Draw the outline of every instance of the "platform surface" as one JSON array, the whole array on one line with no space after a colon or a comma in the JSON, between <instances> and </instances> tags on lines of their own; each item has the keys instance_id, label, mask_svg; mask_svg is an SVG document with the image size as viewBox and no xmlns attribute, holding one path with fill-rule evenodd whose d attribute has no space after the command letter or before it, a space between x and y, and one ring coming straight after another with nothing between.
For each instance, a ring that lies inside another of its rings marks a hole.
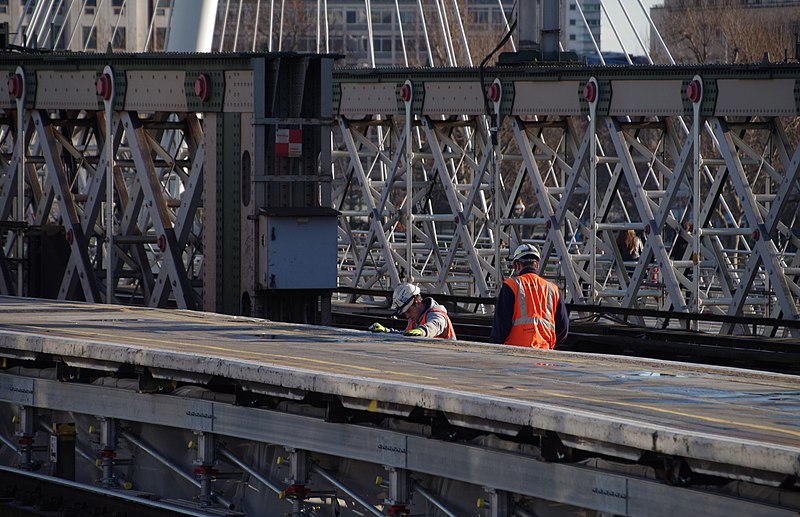
<instances>
[{"instance_id":1,"label":"platform surface","mask_svg":"<svg viewBox=\"0 0 800 517\"><path fill-rule=\"evenodd\" d=\"M212 375L291 390L334 394L351 401L363 401L370 411L388 407L422 407L444 411L451 420L501 426L530 426L589 441L787 474L800 474L800 377L636 358L535 350L467 342L455 342L292 324L198 312L162 310L0 297L0 356L15 357L44 353L62 357L68 363L134 364L162 370Z\"/></svg>"}]
</instances>

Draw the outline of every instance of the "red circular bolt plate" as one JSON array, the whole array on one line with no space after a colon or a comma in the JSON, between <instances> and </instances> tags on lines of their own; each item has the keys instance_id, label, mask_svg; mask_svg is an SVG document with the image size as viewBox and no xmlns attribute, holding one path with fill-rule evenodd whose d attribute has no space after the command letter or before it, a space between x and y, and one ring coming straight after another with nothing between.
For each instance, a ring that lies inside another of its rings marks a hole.
<instances>
[{"instance_id":1,"label":"red circular bolt plate","mask_svg":"<svg viewBox=\"0 0 800 517\"><path fill-rule=\"evenodd\" d=\"M596 102L597 94L597 87L596 83L592 82L587 82L583 89L583 95L586 101L590 103Z\"/></svg>"},{"instance_id":2,"label":"red circular bolt plate","mask_svg":"<svg viewBox=\"0 0 800 517\"><path fill-rule=\"evenodd\" d=\"M9 92L13 97L18 99L22 97L23 91L23 77L19 74L15 74L10 76L8 80L8 88Z\"/></svg>"},{"instance_id":3,"label":"red circular bolt plate","mask_svg":"<svg viewBox=\"0 0 800 517\"><path fill-rule=\"evenodd\" d=\"M692 103L696 103L700 101L702 97L702 86L698 80L692 80L687 87L686 92L688 98Z\"/></svg>"},{"instance_id":4,"label":"red circular bolt plate","mask_svg":"<svg viewBox=\"0 0 800 517\"><path fill-rule=\"evenodd\" d=\"M496 83L492 83L489 88L488 92L488 96L491 101L495 103L500 100L501 93L501 89L500 84Z\"/></svg>"},{"instance_id":5,"label":"red circular bolt plate","mask_svg":"<svg viewBox=\"0 0 800 517\"><path fill-rule=\"evenodd\" d=\"M401 99L405 102L409 102L411 99L412 93L412 89L410 84L403 84L400 89L400 95Z\"/></svg>"},{"instance_id":6,"label":"red circular bolt plate","mask_svg":"<svg viewBox=\"0 0 800 517\"><path fill-rule=\"evenodd\" d=\"M106 101L110 100L112 93L112 77L108 74L102 74L98 79L96 84L97 94Z\"/></svg>"},{"instance_id":7,"label":"red circular bolt plate","mask_svg":"<svg viewBox=\"0 0 800 517\"><path fill-rule=\"evenodd\" d=\"M205 74L200 74L196 80L194 86L194 90L196 95L200 100L202 102L206 102L210 99L211 95L211 83L209 77Z\"/></svg>"}]
</instances>

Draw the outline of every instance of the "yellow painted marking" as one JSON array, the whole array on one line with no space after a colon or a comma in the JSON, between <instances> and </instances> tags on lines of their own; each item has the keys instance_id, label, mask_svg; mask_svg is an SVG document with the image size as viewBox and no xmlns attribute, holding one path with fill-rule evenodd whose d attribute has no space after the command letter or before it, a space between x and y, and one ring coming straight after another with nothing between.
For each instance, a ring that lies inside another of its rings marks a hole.
<instances>
[{"instance_id":1,"label":"yellow painted marking","mask_svg":"<svg viewBox=\"0 0 800 517\"><path fill-rule=\"evenodd\" d=\"M367 410L370 412L376 412L378 408L378 401L376 400L371 400L368 406Z\"/></svg>"},{"instance_id":2,"label":"yellow painted marking","mask_svg":"<svg viewBox=\"0 0 800 517\"><path fill-rule=\"evenodd\" d=\"M544 391L538 391L541 393L559 398L571 399L601 404L607 404L647 410L655 412L685 417L692 419L737 427L744 427L763 431L767 431L790 435L791 436L800 437L800 431L795 431L769 426L736 421L673 410L645 405L618 401L612 401L576 396L560 393Z\"/></svg>"},{"instance_id":3,"label":"yellow painted marking","mask_svg":"<svg viewBox=\"0 0 800 517\"><path fill-rule=\"evenodd\" d=\"M337 363L330 361L319 360L307 357L293 356L254 351L244 351L218 346L195 343L166 340L162 339L146 338L126 335L123 339L128 340L134 340L159 345L169 344L191 348L198 348L231 353L235 356L239 354L247 354L251 356L295 360L303 362L348 368L369 372L436 381L439 378L423 376L418 374L398 372L342 363ZM82 336L110 338L112 340L120 339L119 335L82 331L75 329L58 329L58 332ZM55 332L53 329L31 325L24 325L25 327L50 332Z\"/></svg>"}]
</instances>

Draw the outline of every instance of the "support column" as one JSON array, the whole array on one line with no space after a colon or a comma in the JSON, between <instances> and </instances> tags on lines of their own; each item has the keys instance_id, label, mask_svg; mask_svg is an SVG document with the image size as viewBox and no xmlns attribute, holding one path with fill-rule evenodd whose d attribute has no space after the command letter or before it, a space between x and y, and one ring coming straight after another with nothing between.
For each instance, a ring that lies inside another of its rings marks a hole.
<instances>
[{"instance_id":1,"label":"support column","mask_svg":"<svg viewBox=\"0 0 800 517\"><path fill-rule=\"evenodd\" d=\"M19 416L15 418L16 429L15 434L18 438L20 461L19 467L24 470L36 470L36 465L33 459L33 453L35 449L35 426L36 412L34 407L30 406L20 406L20 412Z\"/></svg>"},{"instance_id":2,"label":"support column","mask_svg":"<svg viewBox=\"0 0 800 517\"><path fill-rule=\"evenodd\" d=\"M202 506L211 506L213 502L212 481L217 472L215 468L216 462L216 446L215 435L199 432L197 432L196 455L194 472L196 477L199 482L199 501Z\"/></svg>"}]
</instances>

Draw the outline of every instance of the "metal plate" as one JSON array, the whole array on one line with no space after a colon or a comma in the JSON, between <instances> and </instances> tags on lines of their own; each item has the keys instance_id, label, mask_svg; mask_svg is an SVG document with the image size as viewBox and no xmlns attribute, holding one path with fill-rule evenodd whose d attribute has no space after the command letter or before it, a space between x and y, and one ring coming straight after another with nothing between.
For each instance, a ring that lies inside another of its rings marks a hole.
<instances>
[{"instance_id":1,"label":"metal plate","mask_svg":"<svg viewBox=\"0 0 800 517\"><path fill-rule=\"evenodd\" d=\"M515 86L515 96L511 115L577 115L581 113L581 107L579 93L580 81L546 81L536 82L516 81Z\"/></svg>"},{"instance_id":2,"label":"metal plate","mask_svg":"<svg viewBox=\"0 0 800 517\"><path fill-rule=\"evenodd\" d=\"M253 75L252 71L225 71L225 93L224 98L223 111L228 112L252 113L253 109L253 98L254 94L253 81Z\"/></svg>"},{"instance_id":3,"label":"metal plate","mask_svg":"<svg viewBox=\"0 0 800 517\"><path fill-rule=\"evenodd\" d=\"M397 113L396 84L392 83L342 83L341 88L341 100L339 110L341 116L353 118L380 114Z\"/></svg>"},{"instance_id":4,"label":"metal plate","mask_svg":"<svg viewBox=\"0 0 800 517\"><path fill-rule=\"evenodd\" d=\"M127 89L125 103L125 111L172 111L183 112L187 111L187 103L184 84L185 76L185 71L127 71Z\"/></svg>"}]
</instances>

